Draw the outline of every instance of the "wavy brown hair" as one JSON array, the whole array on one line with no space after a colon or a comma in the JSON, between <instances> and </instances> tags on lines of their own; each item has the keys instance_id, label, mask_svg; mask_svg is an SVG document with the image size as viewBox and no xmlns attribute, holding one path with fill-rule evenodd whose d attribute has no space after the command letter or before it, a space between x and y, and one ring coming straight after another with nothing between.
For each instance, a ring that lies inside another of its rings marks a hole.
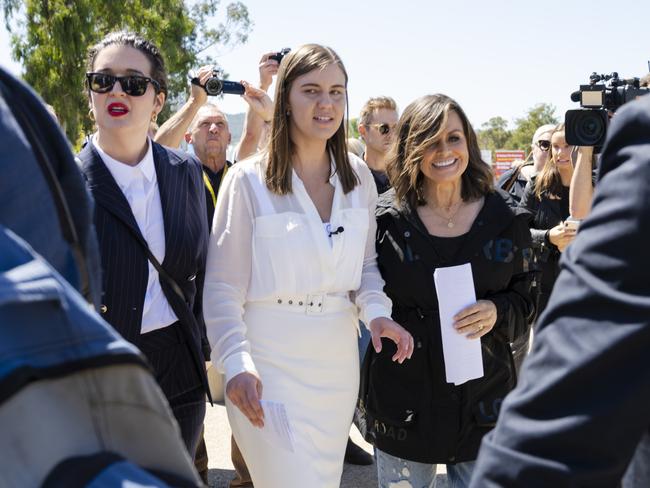
<instances>
[{"instance_id":1,"label":"wavy brown hair","mask_svg":"<svg viewBox=\"0 0 650 488\"><path fill-rule=\"evenodd\" d=\"M535 182L534 193L537 198L541 199L544 193L548 194L551 198L556 199L561 198L562 186L561 176L555 160L555 155L551 144L551 153L549 159L537 176ZM565 124L560 122L551 133L551 139L557 133L565 133Z\"/></svg>"},{"instance_id":2,"label":"wavy brown hair","mask_svg":"<svg viewBox=\"0 0 650 488\"><path fill-rule=\"evenodd\" d=\"M345 76L345 84L346 114L335 134L326 142L327 151L332 153L336 164L336 170L340 179L345 193L351 192L359 182L358 176L351 167L347 150L347 104L348 98L347 89L348 75L340 58L331 48L315 44L307 44L291 52L283 58L277 77L276 85L274 113L272 122L268 150L268 164L265 177L267 187L273 192L280 195L291 193L292 164L291 160L294 153L295 147L289 133L288 99L293 82L299 77L316 69L322 70L333 64L337 64Z\"/></svg>"},{"instance_id":3,"label":"wavy brown hair","mask_svg":"<svg viewBox=\"0 0 650 488\"><path fill-rule=\"evenodd\" d=\"M457 113L461 120L468 148L469 160L467 168L461 177L461 198L465 201L475 200L493 191L494 176L490 167L482 160L477 137L465 113L456 101L444 94L434 94L419 98L406 107L396 127L396 140L388 155L387 170L390 181L395 190L397 202L401 203L405 198L412 208L426 204L423 189L425 178L420 169L425 153L441 138L446 126L449 114L452 110Z\"/></svg>"}]
</instances>

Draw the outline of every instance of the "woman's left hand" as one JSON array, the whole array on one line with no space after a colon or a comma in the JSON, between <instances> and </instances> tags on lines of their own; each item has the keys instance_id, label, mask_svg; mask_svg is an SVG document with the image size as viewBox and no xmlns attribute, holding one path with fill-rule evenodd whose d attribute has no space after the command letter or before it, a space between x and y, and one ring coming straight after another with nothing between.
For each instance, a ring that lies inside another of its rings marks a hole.
<instances>
[{"instance_id":1,"label":"woman's left hand","mask_svg":"<svg viewBox=\"0 0 650 488\"><path fill-rule=\"evenodd\" d=\"M474 339L479 338L491 331L496 322L497 316L497 310L495 304L489 300L479 300L474 304L467 307L454 316L454 328L461 334L466 335L468 339Z\"/></svg>"},{"instance_id":2,"label":"woman's left hand","mask_svg":"<svg viewBox=\"0 0 650 488\"><path fill-rule=\"evenodd\" d=\"M386 317L377 317L370 322L369 326L373 347L378 354L382 348L381 337L390 338L397 346L397 350L391 360L397 361L401 364L406 359L410 359L414 349L414 343L413 338L410 333L397 323Z\"/></svg>"}]
</instances>

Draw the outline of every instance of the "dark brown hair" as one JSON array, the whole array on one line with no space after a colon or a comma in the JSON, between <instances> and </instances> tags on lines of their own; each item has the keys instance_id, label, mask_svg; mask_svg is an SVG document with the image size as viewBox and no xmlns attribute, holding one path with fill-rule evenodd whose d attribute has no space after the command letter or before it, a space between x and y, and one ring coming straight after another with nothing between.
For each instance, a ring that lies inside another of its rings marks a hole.
<instances>
[{"instance_id":1,"label":"dark brown hair","mask_svg":"<svg viewBox=\"0 0 650 488\"><path fill-rule=\"evenodd\" d=\"M391 183L395 190L398 203L405 199L412 208L426 204L423 189L425 178L420 168L425 154L443 135L450 112L455 111L461 120L469 154L469 160L467 168L461 177L461 198L465 201L470 201L481 197L493 191L493 174L491 168L482 159L476 135L466 115L458 103L446 95L434 94L419 98L406 107L396 127L396 140L388 154L387 170Z\"/></svg>"},{"instance_id":2,"label":"dark brown hair","mask_svg":"<svg viewBox=\"0 0 650 488\"><path fill-rule=\"evenodd\" d=\"M274 114L272 122L268 150L268 165L266 171L266 185L273 192L280 195L291 193L292 164L291 159L294 149L294 144L290 138L289 131L288 98L293 82L299 77L316 69L324 69L330 65L335 64L339 66L345 77L346 90L345 95L347 110L347 87L348 75L339 56L330 48L315 44L307 44L293 51L284 57L277 76L275 96ZM340 179L345 193L350 192L359 182L358 176L352 168L348 156L346 141L347 137L347 114L336 132L327 142L327 150L332 153L336 164L336 170Z\"/></svg>"},{"instance_id":3,"label":"dark brown hair","mask_svg":"<svg viewBox=\"0 0 650 488\"><path fill-rule=\"evenodd\" d=\"M562 186L561 176L555 160L555 155L551 144L551 153L549 159L537 176L536 178L534 190L535 196L539 199L541 199L543 193L547 193L552 198L558 199L561 198ZM551 134L551 139L557 133L563 133L565 130L565 126L563 122L555 127Z\"/></svg>"},{"instance_id":4,"label":"dark brown hair","mask_svg":"<svg viewBox=\"0 0 650 488\"><path fill-rule=\"evenodd\" d=\"M126 31L117 31L108 34L96 44L88 49L86 68L88 72L94 71L94 64L97 54L103 49L111 45L116 45L132 47L146 56L151 65L151 72L150 77L160 84L160 91L167 97L167 76L164 59L158 48L151 42L135 33Z\"/></svg>"}]
</instances>

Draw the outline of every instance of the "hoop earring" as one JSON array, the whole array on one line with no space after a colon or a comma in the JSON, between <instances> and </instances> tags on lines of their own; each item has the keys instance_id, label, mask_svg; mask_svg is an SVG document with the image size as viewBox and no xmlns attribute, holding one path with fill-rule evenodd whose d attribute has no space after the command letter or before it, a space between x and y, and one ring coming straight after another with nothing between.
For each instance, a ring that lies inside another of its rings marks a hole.
<instances>
[{"instance_id":1,"label":"hoop earring","mask_svg":"<svg viewBox=\"0 0 650 488\"><path fill-rule=\"evenodd\" d=\"M157 116L158 114L154 112L153 114L152 112L151 121L152 123L156 123L157 121Z\"/></svg>"},{"instance_id":2,"label":"hoop earring","mask_svg":"<svg viewBox=\"0 0 650 488\"><path fill-rule=\"evenodd\" d=\"M92 122L93 121L94 123L95 119L94 112L92 108L90 109L89 110L88 115Z\"/></svg>"}]
</instances>

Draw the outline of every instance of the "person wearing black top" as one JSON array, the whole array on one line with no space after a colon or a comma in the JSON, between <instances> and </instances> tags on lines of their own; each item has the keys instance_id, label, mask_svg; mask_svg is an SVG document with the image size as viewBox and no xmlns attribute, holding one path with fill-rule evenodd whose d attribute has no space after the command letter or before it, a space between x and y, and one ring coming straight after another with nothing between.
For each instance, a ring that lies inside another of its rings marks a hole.
<instances>
[{"instance_id":1,"label":"person wearing black top","mask_svg":"<svg viewBox=\"0 0 650 488\"><path fill-rule=\"evenodd\" d=\"M368 439L377 449L379 487L386 488L405 481L411 486L432 486L437 464L445 463L451 486L468 486L481 439L495 424L503 398L515 386L516 377L509 343L527 332L534 305L529 292L531 276L528 269L531 241L525 211L517 207L505 192L493 189L493 175L481 158L476 136L465 114L456 102L444 95L430 95L418 99L406 108L396 128L397 145L388 163L388 173L395 187L380 197L377 213L378 225L377 242L378 264L386 284L385 291L393 303L393 316L413 335L416 346L410 362L395 366L390 359L396 348L387 342L378 354L370 348L365 358L360 409L365 412ZM456 333L481 342L484 376L457 386L447 382L441 340L441 326L433 274L436 268L471 263L478 302L458 311L454 326Z\"/></svg>"},{"instance_id":2,"label":"person wearing black top","mask_svg":"<svg viewBox=\"0 0 650 488\"><path fill-rule=\"evenodd\" d=\"M510 193L515 201L519 203L524 193L525 188L532 177L543 169L547 162L549 157L551 144L550 137L556 125L550 124L546 124L539 127L535 132L532 139L531 150L526 162L514 165L511 169L502 174L498 180L496 186Z\"/></svg>"},{"instance_id":3,"label":"person wearing black top","mask_svg":"<svg viewBox=\"0 0 650 488\"><path fill-rule=\"evenodd\" d=\"M569 195L571 182L574 170L572 156L574 152L589 150L585 148L575 148L566 143L563 124L559 124L551 135L551 154L548 162L539 174L533 177L526 187L520 205L533 215L530 223L536 267L541 273L538 285L538 299L537 310L538 316L545 308L551 291L559 273L558 261L562 253L575 237L576 229L564 225L564 221L570 216L570 202ZM584 192L576 192L587 199L586 205L588 206L591 196ZM583 183L591 186L591 180ZM581 180L578 184L583 184Z\"/></svg>"}]
</instances>

